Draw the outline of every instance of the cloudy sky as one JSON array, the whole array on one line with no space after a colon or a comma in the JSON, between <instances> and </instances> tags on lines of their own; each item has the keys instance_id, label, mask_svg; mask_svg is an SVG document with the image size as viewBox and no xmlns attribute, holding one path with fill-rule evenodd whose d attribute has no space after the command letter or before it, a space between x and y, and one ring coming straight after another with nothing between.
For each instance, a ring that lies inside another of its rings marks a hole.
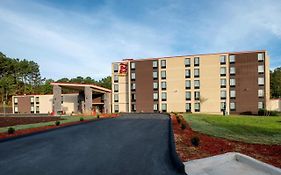
<instances>
[{"instance_id":1,"label":"cloudy sky","mask_svg":"<svg viewBox=\"0 0 281 175\"><path fill-rule=\"evenodd\" d=\"M127 58L141 58L191 54L265 49L269 52L271 59L271 69L281 66L281 0L275 0L144 0L78 0L74 1L68 0L1 0L0 5L0 51L10 57L31 59L39 63L43 77L58 79L63 77L90 76L96 79L109 75L111 62Z\"/></svg>"}]
</instances>

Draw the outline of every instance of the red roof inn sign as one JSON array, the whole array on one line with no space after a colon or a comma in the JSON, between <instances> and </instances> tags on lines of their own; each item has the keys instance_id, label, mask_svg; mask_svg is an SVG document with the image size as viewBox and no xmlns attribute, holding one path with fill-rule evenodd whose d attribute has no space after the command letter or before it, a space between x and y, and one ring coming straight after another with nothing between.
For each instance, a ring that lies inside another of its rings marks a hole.
<instances>
[{"instance_id":1,"label":"red roof inn sign","mask_svg":"<svg viewBox=\"0 0 281 175\"><path fill-rule=\"evenodd\" d=\"M128 65L127 63L120 63L119 66L119 76L123 76L127 75Z\"/></svg>"}]
</instances>

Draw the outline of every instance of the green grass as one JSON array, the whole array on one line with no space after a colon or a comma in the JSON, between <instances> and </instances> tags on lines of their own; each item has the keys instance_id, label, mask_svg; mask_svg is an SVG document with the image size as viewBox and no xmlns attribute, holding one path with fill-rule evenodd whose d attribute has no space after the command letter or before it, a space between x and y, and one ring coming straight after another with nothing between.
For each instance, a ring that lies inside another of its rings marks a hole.
<instances>
[{"instance_id":1,"label":"green grass","mask_svg":"<svg viewBox=\"0 0 281 175\"><path fill-rule=\"evenodd\" d=\"M20 125L13 126L3 127L0 128L0 132L7 132L8 128L11 127L15 128L17 130L15 131L24 129L35 128L44 126L48 126L55 125L55 121L49 121L51 122L46 122L30 124ZM61 118L65 119L64 120L60 120L60 124L62 124L72 122L80 121L80 117L82 116L62 116ZM84 121L96 118L96 116L83 116L84 120Z\"/></svg>"},{"instance_id":2,"label":"green grass","mask_svg":"<svg viewBox=\"0 0 281 175\"><path fill-rule=\"evenodd\" d=\"M273 117L251 116L240 116L236 115L224 116L219 115L197 114L184 114L185 120L190 124L192 129L199 132L209 135L228 139L232 140L241 141L249 143L270 144L281 144L281 117Z\"/></svg>"}]
</instances>

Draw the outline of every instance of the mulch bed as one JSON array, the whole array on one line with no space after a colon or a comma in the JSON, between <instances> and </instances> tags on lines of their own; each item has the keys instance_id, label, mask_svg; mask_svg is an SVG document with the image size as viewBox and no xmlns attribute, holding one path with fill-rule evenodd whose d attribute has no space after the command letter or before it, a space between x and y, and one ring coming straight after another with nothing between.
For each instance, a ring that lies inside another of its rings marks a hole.
<instances>
[{"instance_id":1,"label":"mulch bed","mask_svg":"<svg viewBox=\"0 0 281 175\"><path fill-rule=\"evenodd\" d=\"M273 145L253 144L229 140L215 137L193 131L185 121L181 120L187 126L186 129L182 130L179 123L177 121L175 116L172 116L172 122L174 133L177 153L183 162L196 159L208 157L229 152L238 152L247 155L264 162L268 163L277 167L281 168L281 145ZM198 147L192 146L190 139L195 136L200 139L200 144Z\"/></svg>"},{"instance_id":2,"label":"mulch bed","mask_svg":"<svg viewBox=\"0 0 281 175\"><path fill-rule=\"evenodd\" d=\"M52 121L63 120L62 118L58 117L41 117L37 116L35 117L0 117L0 127L4 127L11 126L19 125L30 124L39 123Z\"/></svg>"}]
</instances>

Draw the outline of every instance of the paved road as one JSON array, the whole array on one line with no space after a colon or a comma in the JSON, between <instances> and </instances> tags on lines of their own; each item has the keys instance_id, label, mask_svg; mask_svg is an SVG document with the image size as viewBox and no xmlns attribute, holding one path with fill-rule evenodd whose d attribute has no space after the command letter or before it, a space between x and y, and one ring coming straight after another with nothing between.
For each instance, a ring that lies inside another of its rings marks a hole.
<instances>
[{"instance_id":1,"label":"paved road","mask_svg":"<svg viewBox=\"0 0 281 175\"><path fill-rule=\"evenodd\" d=\"M168 127L169 121L167 116L158 114L140 114L138 115L128 115L115 119L109 119L92 122L47 132L0 143L0 174L27 175L100 175L113 175L117 174L128 175L171 175L178 174L175 168L172 164L169 153L168 138Z\"/></svg>"}]
</instances>

